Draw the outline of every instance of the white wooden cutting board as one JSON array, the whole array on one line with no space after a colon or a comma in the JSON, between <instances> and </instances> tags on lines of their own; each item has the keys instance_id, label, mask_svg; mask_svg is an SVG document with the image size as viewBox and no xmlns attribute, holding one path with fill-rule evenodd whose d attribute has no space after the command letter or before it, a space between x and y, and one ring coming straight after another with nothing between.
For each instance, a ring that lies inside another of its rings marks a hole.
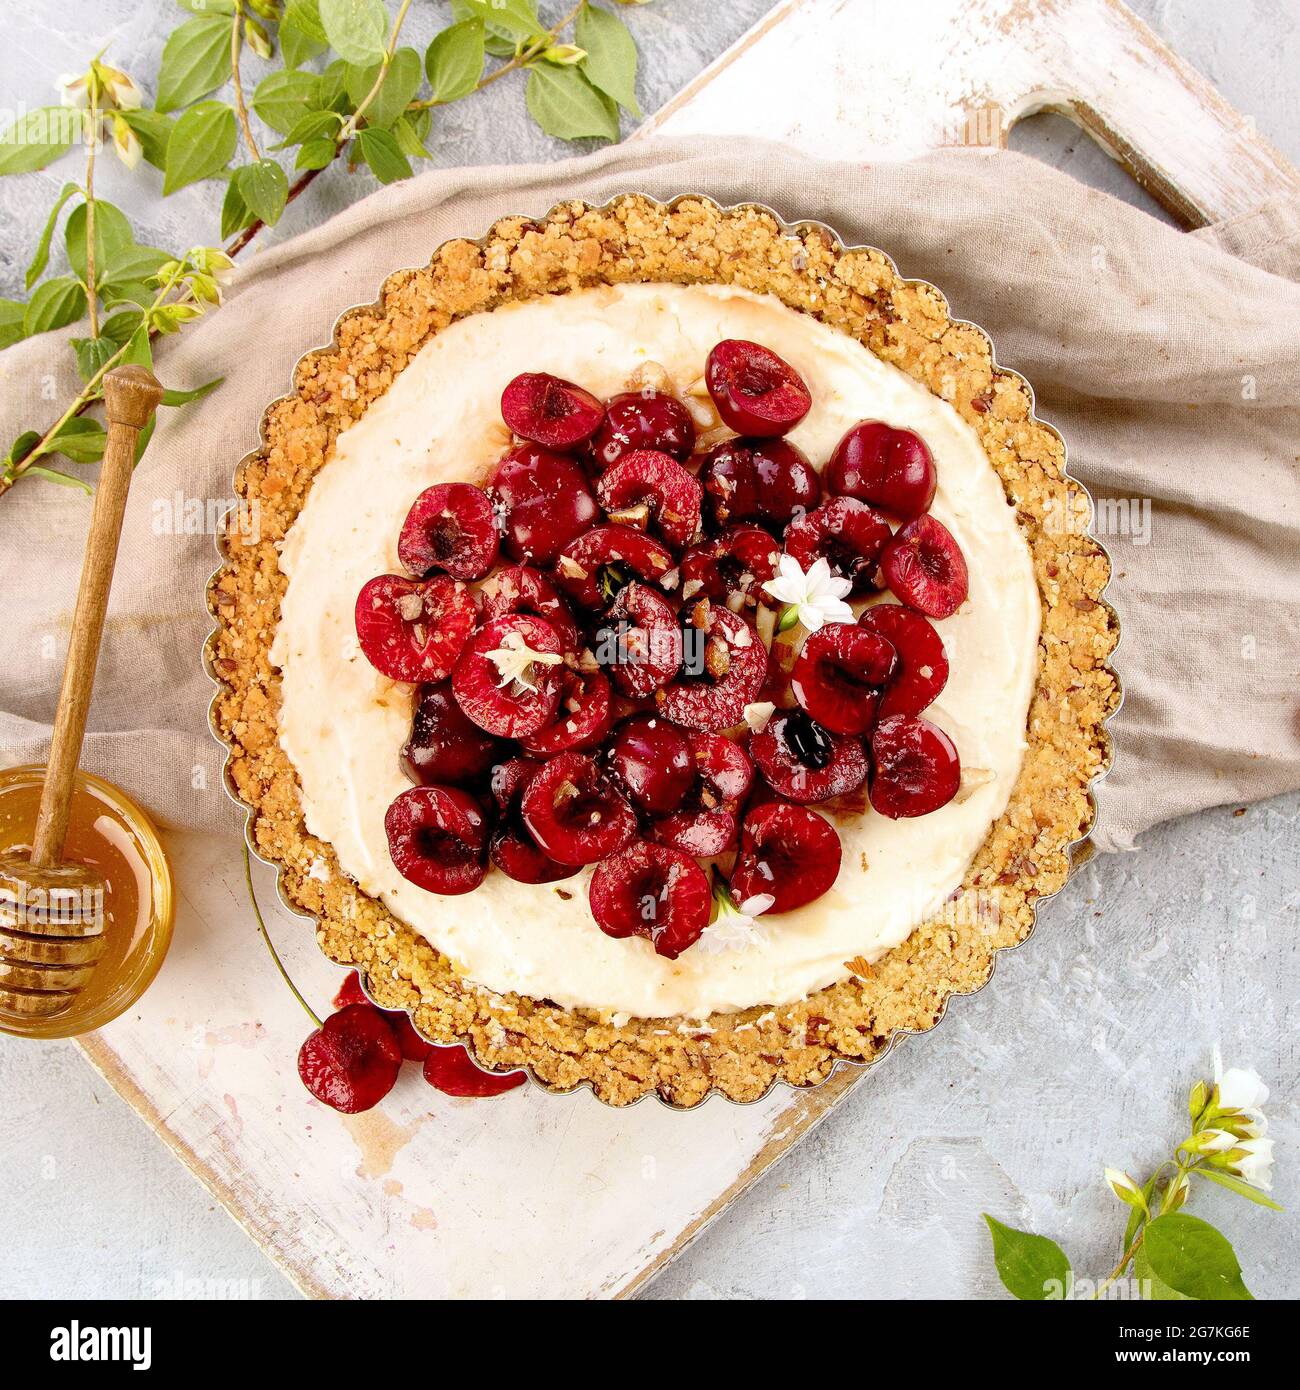
<instances>
[{"instance_id":1,"label":"white wooden cutting board","mask_svg":"<svg viewBox=\"0 0 1300 1390\"><path fill-rule=\"evenodd\" d=\"M673 1113L651 1100L625 1111L608 1110L585 1092L559 1099L525 1088L492 1102L455 1101L431 1092L411 1066L383 1106L361 1117L340 1117L305 1096L293 1065L307 1022L271 968L250 919L237 844L187 833L168 837L180 893L175 945L161 975L136 1011L81 1044L93 1062L306 1294L324 1297L613 1297L635 1291L866 1075L844 1072L811 1093L780 1090L758 1104L736 1107L716 1098L690 1114ZM1001 144L1015 118L1043 108L1063 110L1088 128L1174 213L1191 226L1248 210L1271 192L1300 191L1300 176L1194 73L1115 0L788 0L637 132L747 134L785 140L819 156L866 160L914 155L946 144ZM258 870L259 896L286 963L312 999L332 995L341 974L318 953L311 932L279 907L268 871Z\"/></svg>"}]
</instances>

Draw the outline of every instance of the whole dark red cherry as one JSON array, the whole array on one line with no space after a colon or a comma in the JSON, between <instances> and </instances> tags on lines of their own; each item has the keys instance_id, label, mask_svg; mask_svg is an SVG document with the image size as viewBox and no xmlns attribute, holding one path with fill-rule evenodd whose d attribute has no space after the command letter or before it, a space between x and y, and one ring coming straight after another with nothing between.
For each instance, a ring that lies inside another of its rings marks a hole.
<instances>
[{"instance_id":1,"label":"whole dark red cherry","mask_svg":"<svg viewBox=\"0 0 1300 1390\"><path fill-rule=\"evenodd\" d=\"M546 373L524 373L514 378L504 389L501 400L502 417L511 430L520 437L551 449L566 449L582 443L593 435L603 419L603 406L593 395L575 384Z\"/></svg>"},{"instance_id":2,"label":"whole dark red cherry","mask_svg":"<svg viewBox=\"0 0 1300 1390\"><path fill-rule=\"evenodd\" d=\"M696 782L696 763L690 740L686 733L661 716L643 714L630 717L616 731L610 751L611 764L634 803L643 811L653 815L666 815L679 809Z\"/></svg>"},{"instance_id":3,"label":"whole dark red cherry","mask_svg":"<svg viewBox=\"0 0 1300 1390\"><path fill-rule=\"evenodd\" d=\"M344 1114L355 1114L372 1108L391 1090L397 1078L402 1059L401 1049L385 1016L368 1002L349 1004L328 1017L302 1044L298 1057L299 1077L312 1096Z\"/></svg>"},{"instance_id":4,"label":"whole dark red cherry","mask_svg":"<svg viewBox=\"0 0 1300 1390\"><path fill-rule=\"evenodd\" d=\"M450 682L420 687L410 735L400 754L402 769L413 782L424 785L445 784L468 786L486 778L493 766L503 759L505 744L487 733L467 717L454 697Z\"/></svg>"},{"instance_id":5,"label":"whole dark red cherry","mask_svg":"<svg viewBox=\"0 0 1300 1390\"><path fill-rule=\"evenodd\" d=\"M804 454L788 441L741 438L720 443L708 454L700 476L714 523L720 527L736 522L754 522L779 532L795 517L814 508L820 495L820 479Z\"/></svg>"},{"instance_id":6,"label":"whole dark red cherry","mask_svg":"<svg viewBox=\"0 0 1300 1390\"><path fill-rule=\"evenodd\" d=\"M931 453L924 441L911 430L892 427L880 421L863 421L851 428L839 442L827 467L825 478L828 492L855 498L880 507L901 520L910 520L928 509L935 496L937 477Z\"/></svg>"},{"instance_id":7,"label":"whole dark red cherry","mask_svg":"<svg viewBox=\"0 0 1300 1390\"><path fill-rule=\"evenodd\" d=\"M566 545L594 525L600 512L583 469L571 457L525 443L510 452L498 464L489 488L504 516L504 546L513 559L539 565L550 564Z\"/></svg>"},{"instance_id":8,"label":"whole dark red cherry","mask_svg":"<svg viewBox=\"0 0 1300 1390\"><path fill-rule=\"evenodd\" d=\"M679 462L685 462L693 451L696 434L694 423L688 410L673 396L650 389L616 395L606 403L604 420L591 442L592 454L601 470L615 464L625 453L646 449L668 454Z\"/></svg>"}]
</instances>

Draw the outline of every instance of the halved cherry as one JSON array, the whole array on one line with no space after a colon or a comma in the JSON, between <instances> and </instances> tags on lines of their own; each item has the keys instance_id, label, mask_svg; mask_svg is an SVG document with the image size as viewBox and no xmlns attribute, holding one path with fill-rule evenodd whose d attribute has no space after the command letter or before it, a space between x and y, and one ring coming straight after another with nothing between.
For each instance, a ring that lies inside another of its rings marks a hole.
<instances>
[{"instance_id":1,"label":"halved cherry","mask_svg":"<svg viewBox=\"0 0 1300 1390\"><path fill-rule=\"evenodd\" d=\"M432 486L423 491L410 509L401 530L398 545L399 560L415 575L424 576L435 571L443 571L460 580L478 579L487 574L497 560L500 537L491 500L483 490L471 484L456 482Z\"/></svg>"},{"instance_id":2,"label":"halved cherry","mask_svg":"<svg viewBox=\"0 0 1300 1390\"><path fill-rule=\"evenodd\" d=\"M848 624L833 623L807 635L791 676L792 690L800 706L827 730L843 735L862 735L874 725L882 689L892 679L897 668L897 656L889 641L875 632Z\"/></svg>"},{"instance_id":3,"label":"halved cherry","mask_svg":"<svg viewBox=\"0 0 1300 1390\"><path fill-rule=\"evenodd\" d=\"M686 610L687 624L683 654L684 675L655 696L661 710L670 720L686 728L713 732L734 726L741 720L745 706L757 699L767 676L768 651L750 625L741 617L703 599Z\"/></svg>"},{"instance_id":4,"label":"halved cherry","mask_svg":"<svg viewBox=\"0 0 1300 1390\"><path fill-rule=\"evenodd\" d=\"M917 715L936 699L948 680L949 666L942 639L926 618L914 610L899 604L881 603L866 609L859 618L859 626L882 636L897 650L897 666L879 703L878 718L882 719L896 714Z\"/></svg>"},{"instance_id":5,"label":"halved cherry","mask_svg":"<svg viewBox=\"0 0 1300 1390\"><path fill-rule=\"evenodd\" d=\"M675 611L657 591L633 580L619 592L596 639L596 657L607 669L614 683L623 694L633 699L646 699L676 676L682 665L683 639Z\"/></svg>"},{"instance_id":6,"label":"halved cherry","mask_svg":"<svg viewBox=\"0 0 1300 1390\"><path fill-rule=\"evenodd\" d=\"M769 533L760 527L742 524L731 527L721 535L695 544L683 555L680 569L682 598L688 601L701 598L723 604L735 611L756 607L760 602L770 607L776 604L761 587L774 577L781 549Z\"/></svg>"},{"instance_id":7,"label":"halved cherry","mask_svg":"<svg viewBox=\"0 0 1300 1390\"><path fill-rule=\"evenodd\" d=\"M600 426L604 416L604 407L595 396L575 384L546 373L524 373L514 378L504 389L501 400L502 419L517 436L550 449L569 449L590 439Z\"/></svg>"},{"instance_id":8,"label":"halved cherry","mask_svg":"<svg viewBox=\"0 0 1300 1390\"><path fill-rule=\"evenodd\" d=\"M501 737L521 738L537 732L551 721L558 706L564 647L551 624L529 614L516 613L489 621L471 640L452 674L452 689L465 714L481 728Z\"/></svg>"},{"instance_id":9,"label":"halved cherry","mask_svg":"<svg viewBox=\"0 0 1300 1390\"><path fill-rule=\"evenodd\" d=\"M826 486L830 492L855 498L876 505L901 520L909 520L928 510L936 492L937 476L930 450L923 440L911 430L893 427L879 421L863 421L849 429L837 445L825 472Z\"/></svg>"},{"instance_id":10,"label":"halved cherry","mask_svg":"<svg viewBox=\"0 0 1300 1390\"><path fill-rule=\"evenodd\" d=\"M447 896L468 893L478 887L485 875L486 825L480 804L464 790L446 786L413 787L397 796L385 815L385 828L391 861L405 879L430 892Z\"/></svg>"},{"instance_id":11,"label":"halved cherry","mask_svg":"<svg viewBox=\"0 0 1300 1390\"><path fill-rule=\"evenodd\" d=\"M820 478L804 454L788 441L740 438L719 443L707 456L700 475L714 523L720 527L733 522L756 522L779 532L792 518L816 506L821 490Z\"/></svg>"},{"instance_id":12,"label":"halved cherry","mask_svg":"<svg viewBox=\"0 0 1300 1390\"><path fill-rule=\"evenodd\" d=\"M599 865L588 888L592 913L603 932L616 939L639 935L651 941L657 954L672 960L697 941L709 922L712 906L709 878L689 855L665 845L638 841Z\"/></svg>"},{"instance_id":13,"label":"halved cherry","mask_svg":"<svg viewBox=\"0 0 1300 1390\"><path fill-rule=\"evenodd\" d=\"M520 741L527 752L540 757L549 757L569 749L585 749L600 744L613 723L613 706L609 680L603 671L564 668L561 675L558 702L552 720L534 733L521 737Z\"/></svg>"},{"instance_id":14,"label":"halved cherry","mask_svg":"<svg viewBox=\"0 0 1300 1390\"><path fill-rule=\"evenodd\" d=\"M651 389L617 394L606 403L604 420L591 441L592 454L600 468L608 467L633 450L650 449L660 451L683 463L689 458L694 448L696 431L690 412L674 396Z\"/></svg>"},{"instance_id":15,"label":"halved cherry","mask_svg":"<svg viewBox=\"0 0 1300 1390\"><path fill-rule=\"evenodd\" d=\"M695 762L695 778L690 790L679 802L680 809L658 820L654 827L655 838L699 858L713 858L735 847L739 823L739 809L749 794L753 778L753 765L741 745L719 734L696 731L691 737Z\"/></svg>"},{"instance_id":16,"label":"halved cherry","mask_svg":"<svg viewBox=\"0 0 1300 1390\"><path fill-rule=\"evenodd\" d=\"M577 604L586 609L602 608L612 601L620 588L635 576L652 583L675 578L672 555L661 542L628 526L608 525L589 530L566 546L556 561L554 572L559 586Z\"/></svg>"},{"instance_id":17,"label":"halved cherry","mask_svg":"<svg viewBox=\"0 0 1300 1390\"><path fill-rule=\"evenodd\" d=\"M645 529L652 519L666 543L677 548L687 545L699 530L703 490L699 481L669 454L647 449L626 452L597 482L597 499L611 518Z\"/></svg>"},{"instance_id":18,"label":"halved cherry","mask_svg":"<svg viewBox=\"0 0 1300 1390\"><path fill-rule=\"evenodd\" d=\"M499 568L485 580L479 591L484 621L520 612L540 617L552 626L567 652L576 655L582 645L577 626L567 605L550 578L540 570L528 566L517 565Z\"/></svg>"},{"instance_id":19,"label":"halved cherry","mask_svg":"<svg viewBox=\"0 0 1300 1390\"><path fill-rule=\"evenodd\" d=\"M598 518L599 510L582 467L568 456L525 444L508 453L497 466L489 487L502 515L504 545L511 558L547 565L573 539L588 529Z\"/></svg>"},{"instance_id":20,"label":"halved cherry","mask_svg":"<svg viewBox=\"0 0 1300 1390\"><path fill-rule=\"evenodd\" d=\"M946 733L928 721L908 715L895 715L879 723L872 737L872 774L869 796L872 807L881 814L892 819L922 816L937 810L952 800L960 785L961 773L960 760L954 745Z\"/></svg>"},{"instance_id":21,"label":"halved cherry","mask_svg":"<svg viewBox=\"0 0 1300 1390\"><path fill-rule=\"evenodd\" d=\"M750 755L769 784L779 794L799 803L814 803L854 791L866 780L868 769L867 757L860 738L831 733L801 709L776 711L762 730L752 735L749 742Z\"/></svg>"},{"instance_id":22,"label":"halved cherry","mask_svg":"<svg viewBox=\"0 0 1300 1390\"><path fill-rule=\"evenodd\" d=\"M705 379L708 390L723 422L739 434L765 438L784 435L802 420L811 407L811 395L801 376L780 356L759 344L739 339L728 339L716 344L706 360Z\"/></svg>"},{"instance_id":23,"label":"halved cherry","mask_svg":"<svg viewBox=\"0 0 1300 1390\"><path fill-rule=\"evenodd\" d=\"M494 865L515 881L533 884L544 884L570 877L577 871L574 865L561 865L544 853L523 821L521 807L523 792L543 765L528 758L511 758L494 770L491 781L491 789L497 812L489 848L489 855Z\"/></svg>"},{"instance_id":24,"label":"halved cherry","mask_svg":"<svg viewBox=\"0 0 1300 1390\"><path fill-rule=\"evenodd\" d=\"M330 1015L301 1045L297 1062L300 1079L313 1096L341 1113L356 1114L374 1107L393 1088L403 1059L399 1045L383 1014L368 1002L351 1004Z\"/></svg>"},{"instance_id":25,"label":"halved cherry","mask_svg":"<svg viewBox=\"0 0 1300 1390\"><path fill-rule=\"evenodd\" d=\"M449 676L476 624L474 597L463 582L441 574L420 581L397 575L381 575L365 583L357 597L354 618L358 641L365 656L376 669L392 680L439 683Z\"/></svg>"},{"instance_id":26,"label":"halved cherry","mask_svg":"<svg viewBox=\"0 0 1300 1390\"><path fill-rule=\"evenodd\" d=\"M769 893L775 900L767 913L788 912L815 900L831 889L838 875L842 852L838 834L824 818L805 807L781 802L768 802L751 809L743 825L740 852L730 880L731 892L738 901Z\"/></svg>"},{"instance_id":27,"label":"halved cherry","mask_svg":"<svg viewBox=\"0 0 1300 1390\"><path fill-rule=\"evenodd\" d=\"M637 714L624 721L615 733L610 750L611 766L633 801L643 812L663 816L681 806L697 779L696 764L689 736L660 715Z\"/></svg>"},{"instance_id":28,"label":"halved cherry","mask_svg":"<svg viewBox=\"0 0 1300 1390\"><path fill-rule=\"evenodd\" d=\"M514 1071L501 1074L487 1072L475 1064L464 1046L434 1047L424 1061L422 1071L424 1080L434 1088L450 1096L461 1098L490 1098L503 1094L524 1084L527 1078L523 1071Z\"/></svg>"},{"instance_id":29,"label":"halved cherry","mask_svg":"<svg viewBox=\"0 0 1300 1390\"><path fill-rule=\"evenodd\" d=\"M468 719L454 697L450 682L420 687L410 735L400 754L402 768L412 781L423 785L446 784L469 786L484 779L503 754L504 744Z\"/></svg>"},{"instance_id":30,"label":"halved cherry","mask_svg":"<svg viewBox=\"0 0 1300 1390\"><path fill-rule=\"evenodd\" d=\"M869 593L878 587L875 580L881 554L891 538L891 530L883 516L865 503L852 498L836 497L789 523L784 536L784 548L807 571L818 558L825 558L833 574L850 580L854 596Z\"/></svg>"},{"instance_id":31,"label":"halved cherry","mask_svg":"<svg viewBox=\"0 0 1300 1390\"><path fill-rule=\"evenodd\" d=\"M597 862L625 847L636 835L636 817L611 777L590 757L580 752L565 752L547 762L524 789L521 806L524 823L544 853L564 864L580 865Z\"/></svg>"},{"instance_id":32,"label":"halved cherry","mask_svg":"<svg viewBox=\"0 0 1300 1390\"><path fill-rule=\"evenodd\" d=\"M900 600L931 618L942 619L956 612L967 597L969 584L966 562L955 539L944 525L930 514L923 514L900 528L882 554L880 562L881 573L889 587Z\"/></svg>"}]
</instances>

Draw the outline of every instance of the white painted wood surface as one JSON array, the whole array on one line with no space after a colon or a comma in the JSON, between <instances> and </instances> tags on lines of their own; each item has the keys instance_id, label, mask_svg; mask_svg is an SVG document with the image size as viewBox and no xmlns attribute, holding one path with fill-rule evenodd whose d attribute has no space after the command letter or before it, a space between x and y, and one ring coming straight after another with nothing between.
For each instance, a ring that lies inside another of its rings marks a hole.
<instances>
[{"instance_id":1,"label":"white painted wood surface","mask_svg":"<svg viewBox=\"0 0 1300 1390\"><path fill-rule=\"evenodd\" d=\"M811 1094L779 1091L755 1106L737 1107L716 1099L688 1116L648 1101L627 1111L608 1110L584 1092L561 1100L524 1089L494 1103L455 1101L431 1093L411 1067L382 1108L345 1120L304 1098L292 1066L306 1023L270 968L249 920L237 845L188 834L169 837L180 890L176 944L160 978L137 1010L84 1044L89 1057L306 1293L318 1296L612 1297L632 1292L821 1117L857 1077L846 1073ZM1115 0L932 0L900 6L891 0L788 0L642 128L665 133L732 132L781 138L817 154L842 158L901 158L948 144L1001 144L1013 119L1039 108L1063 109L1095 133L1189 225L1243 211L1271 192L1300 189L1300 176ZM291 969L317 999L332 993L340 973L317 953L309 933L278 906L268 873L260 873L260 900Z\"/></svg>"}]
</instances>

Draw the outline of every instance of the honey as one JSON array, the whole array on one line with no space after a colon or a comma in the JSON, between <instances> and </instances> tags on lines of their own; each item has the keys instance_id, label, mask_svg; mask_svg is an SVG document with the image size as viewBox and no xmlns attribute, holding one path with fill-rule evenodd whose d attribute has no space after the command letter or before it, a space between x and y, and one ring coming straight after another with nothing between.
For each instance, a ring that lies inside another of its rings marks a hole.
<instances>
[{"instance_id":1,"label":"honey","mask_svg":"<svg viewBox=\"0 0 1300 1390\"><path fill-rule=\"evenodd\" d=\"M77 1036L107 1024L135 1003L159 970L171 939L174 908L170 867L158 836L146 813L115 786L89 774L78 772L62 859L90 867L103 879L104 951L83 987L65 1008L49 1017L20 1017L0 1008L0 1031L29 1037L52 1038ZM0 857L30 851L40 801L44 769L36 765L0 771Z\"/></svg>"}]
</instances>

